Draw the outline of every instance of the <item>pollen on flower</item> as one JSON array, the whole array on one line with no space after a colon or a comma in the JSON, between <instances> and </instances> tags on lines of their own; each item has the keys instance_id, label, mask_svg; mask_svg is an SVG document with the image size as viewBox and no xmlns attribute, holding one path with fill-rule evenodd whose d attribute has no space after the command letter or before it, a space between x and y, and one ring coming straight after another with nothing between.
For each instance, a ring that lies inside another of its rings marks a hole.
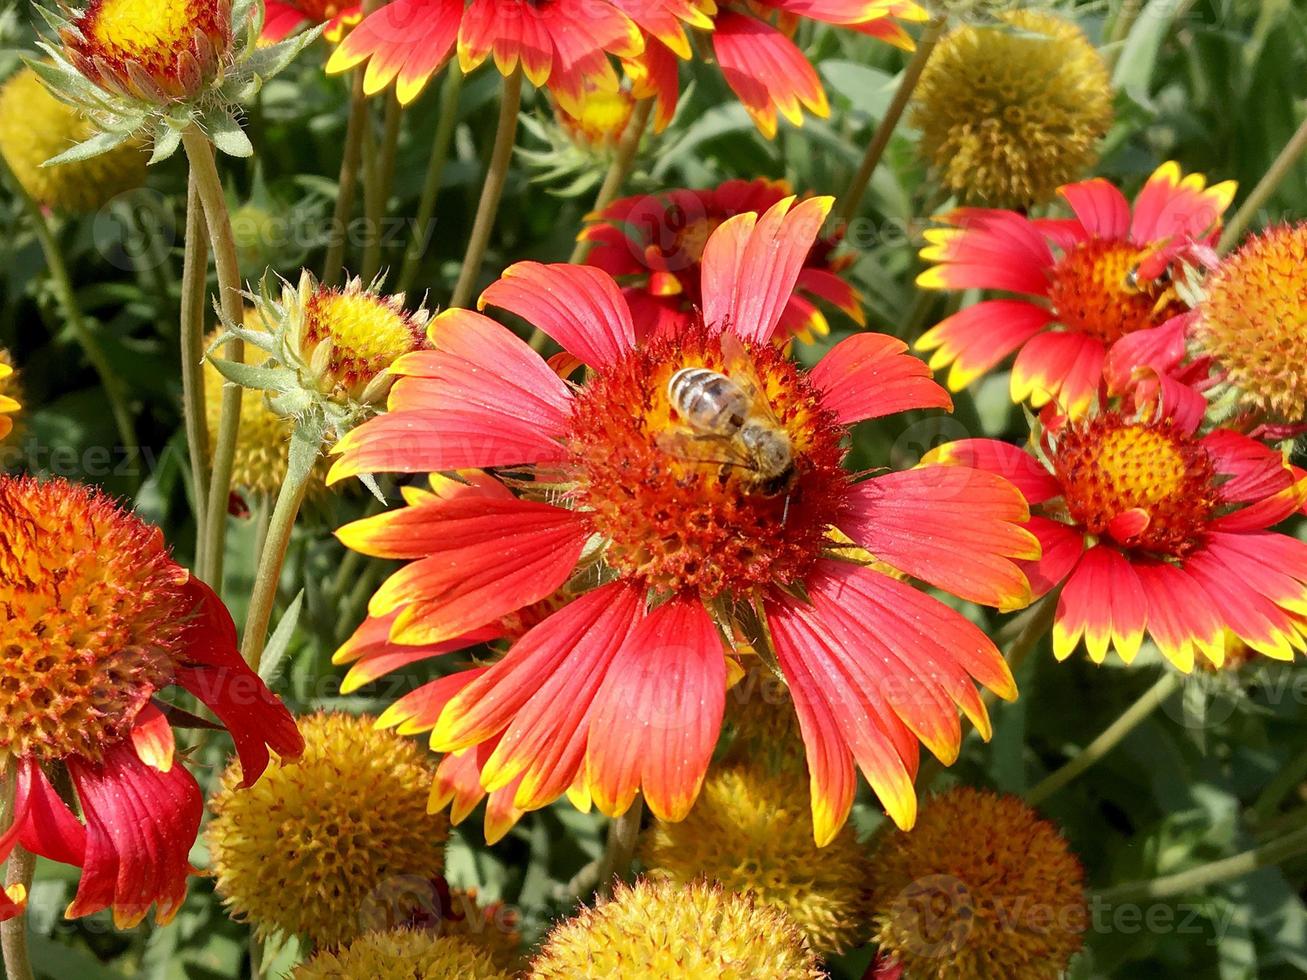
<instances>
[{"instance_id":1,"label":"pollen on flower","mask_svg":"<svg viewBox=\"0 0 1307 980\"><path fill-rule=\"evenodd\" d=\"M1098 158L1098 145L1113 121L1112 94L1107 66L1084 34L1072 21L1037 11L1013 11L1001 15L1004 24L959 27L940 42L918 85L913 121L921 130L920 152L936 168L944 185L968 202L999 206L1027 206L1051 200L1060 185L1077 178Z\"/></svg>"},{"instance_id":2,"label":"pollen on flower","mask_svg":"<svg viewBox=\"0 0 1307 980\"><path fill-rule=\"evenodd\" d=\"M650 878L687 885L701 875L785 912L819 954L838 953L866 939L868 856L848 823L829 845L818 847L814 841L807 773L801 768L771 772L756 763L744 763L710 773L699 798L686 820L676 823L659 821L647 834L641 854Z\"/></svg>"},{"instance_id":3,"label":"pollen on flower","mask_svg":"<svg viewBox=\"0 0 1307 980\"><path fill-rule=\"evenodd\" d=\"M1062 484L1069 515L1091 534L1109 534L1121 544L1179 558L1191 551L1216 505L1213 463L1209 454L1191 437L1174 429L1169 420L1150 422L1130 421L1112 413L1069 426L1058 436L1052 456L1053 470Z\"/></svg>"},{"instance_id":4,"label":"pollen on flower","mask_svg":"<svg viewBox=\"0 0 1307 980\"><path fill-rule=\"evenodd\" d=\"M160 95L170 97L194 94L218 68L217 60L228 53L232 41L230 0L185 0L160 4L157 0L94 0L61 34L75 65L94 81L112 83L123 90L139 96ZM141 89L143 80L155 89L154 93Z\"/></svg>"},{"instance_id":5,"label":"pollen on flower","mask_svg":"<svg viewBox=\"0 0 1307 980\"><path fill-rule=\"evenodd\" d=\"M843 432L811 383L779 350L769 345L747 345L748 365L727 365L719 341L701 326L681 337L648 343L597 374L576 397L567 441L579 479L574 504L588 513L595 529L610 541L605 557L610 566L664 594L689 590L706 597L746 594L760 585L798 580L823 551L827 528L835 522L845 498L847 476L841 468ZM685 367L704 367L756 388L755 404L765 401L790 444L794 471L789 486L770 488L727 439L707 436L691 427L669 398L669 381Z\"/></svg>"},{"instance_id":6,"label":"pollen on flower","mask_svg":"<svg viewBox=\"0 0 1307 980\"><path fill-rule=\"evenodd\" d=\"M301 341L305 358L327 385L357 398L399 357L425 344L422 322L405 313L400 298L380 295L352 283L343 290L320 286L309 296L303 310Z\"/></svg>"},{"instance_id":7,"label":"pollen on flower","mask_svg":"<svg viewBox=\"0 0 1307 980\"><path fill-rule=\"evenodd\" d=\"M1249 240L1207 279L1207 298L1202 302L1195 333L1199 346L1216 361L1249 404L1286 422L1297 423L1307 416L1307 286L1301 271L1307 263L1307 221L1273 228Z\"/></svg>"},{"instance_id":8,"label":"pollen on flower","mask_svg":"<svg viewBox=\"0 0 1307 980\"><path fill-rule=\"evenodd\" d=\"M1139 330L1157 326L1187 309L1170 283L1161 280L1141 281L1133 274L1146 252L1128 243L1093 238L1077 244L1062 257L1051 271L1048 296L1057 318L1067 329L1087 334L1108 343Z\"/></svg>"},{"instance_id":9,"label":"pollen on flower","mask_svg":"<svg viewBox=\"0 0 1307 980\"><path fill-rule=\"evenodd\" d=\"M31 478L0 475L0 632L0 753L53 761L74 755L93 760L128 735L137 714L158 689L172 683L176 654L187 611L182 589L188 574L171 560L160 533L98 491L56 480L43 483Z\"/></svg>"},{"instance_id":10,"label":"pollen on flower","mask_svg":"<svg viewBox=\"0 0 1307 980\"><path fill-rule=\"evenodd\" d=\"M598 980L698 980L709 977L761 980L816 980L824 976L804 938L784 914L752 897L732 892L718 884L699 881L688 885L640 880L633 886L619 885L612 897L560 924L551 932L527 974L534 980L575 980L578 976Z\"/></svg>"},{"instance_id":11,"label":"pollen on flower","mask_svg":"<svg viewBox=\"0 0 1307 980\"><path fill-rule=\"evenodd\" d=\"M442 874L448 825L444 816L426 812L433 771L414 743L390 731L375 730L372 718L320 713L299 721L306 748L300 760L272 764L255 786L240 790L240 769L235 763L224 773L222 788L211 803L215 816L207 831L217 890L236 917L249 921L259 935L295 934L322 948L337 947L368 931L403 924L427 906L427 886Z\"/></svg>"},{"instance_id":12,"label":"pollen on flower","mask_svg":"<svg viewBox=\"0 0 1307 980\"><path fill-rule=\"evenodd\" d=\"M886 828L873 843L871 894L876 943L911 977L921 980L969 980L976 977L1003 977L1012 980L1051 980L1062 975L1071 956L1080 948L1088 916L1082 868L1055 827L1018 799L961 786L925 801L916 825L910 833Z\"/></svg>"},{"instance_id":13,"label":"pollen on flower","mask_svg":"<svg viewBox=\"0 0 1307 980\"><path fill-rule=\"evenodd\" d=\"M293 980L408 980L443 977L465 980L512 980L516 973L499 966L486 948L468 937L444 935L427 930L403 928L364 935L340 951L324 951L297 967L292 975Z\"/></svg>"},{"instance_id":14,"label":"pollen on flower","mask_svg":"<svg viewBox=\"0 0 1307 980\"><path fill-rule=\"evenodd\" d=\"M34 201L58 211L77 214L94 212L115 196L138 187L145 183L148 153L138 141L129 141L107 152L84 160L46 167L45 163L71 147L92 137L97 129L80 111L53 96L31 67L15 73L0 89L0 149L15 178Z\"/></svg>"}]
</instances>

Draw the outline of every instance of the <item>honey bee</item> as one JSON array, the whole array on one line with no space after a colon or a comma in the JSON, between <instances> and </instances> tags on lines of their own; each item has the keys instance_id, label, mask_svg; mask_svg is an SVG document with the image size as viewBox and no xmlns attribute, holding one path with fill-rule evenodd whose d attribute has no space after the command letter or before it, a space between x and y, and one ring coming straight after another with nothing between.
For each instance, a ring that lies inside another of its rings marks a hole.
<instances>
[{"instance_id":1,"label":"honey bee","mask_svg":"<svg viewBox=\"0 0 1307 980\"><path fill-rule=\"evenodd\" d=\"M796 474L793 446L789 434L776 418L739 340L732 334L724 334L721 342L729 374L702 367L684 367L674 373L667 384L667 398L687 429L686 438L696 444L711 443L721 455L709 458L691 449L684 454L684 458L738 467L748 472L746 482L761 495L776 496L792 487Z\"/></svg>"}]
</instances>

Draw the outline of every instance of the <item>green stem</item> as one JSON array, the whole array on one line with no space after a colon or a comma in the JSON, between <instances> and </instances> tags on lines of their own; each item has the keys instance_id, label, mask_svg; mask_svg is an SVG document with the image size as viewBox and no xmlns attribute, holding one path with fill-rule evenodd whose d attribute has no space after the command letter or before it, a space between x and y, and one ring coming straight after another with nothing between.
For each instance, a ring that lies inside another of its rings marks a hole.
<instances>
[{"instance_id":1,"label":"green stem","mask_svg":"<svg viewBox=\"0 0 1307 980\"><path fill-rule=\"evenodd\" d=\"M1242 853L1180 872L1144 881L1127 883L1104 890L1096 896L1100 901L1111 904L1165 898L1191 893L1211 885L1241 877L1261 868L1276 865L1284 861L1307 853L1307 826L1300 826L1294 830L1277 839Z\"/></svg>"},{"instance_id":2,"label":"green stem","mask_svg":"<svg viewBox=\"0 0 1307 980\"><path fill-rule=\"evenodd\" d=\"M28 923L26 915L19 915L0 924L0 947L3 951L6 980L34 980L28 947ZM35 856L20 846L15 846L9 858L5 881L7 887L22 885L25 891L30 892L35 866Z\"/></svg>"},{"instance_id":3,"label":"green stem","mask_svg":"<svg viewBox=\"0 0 1307 980\"><path fill-rule=\"evenodd\" d=\"M411 239L407 244L401 272L397 285L397 292L407 292L411 289L427 246L436 204L458 119L459 100L464 76L455 59L449 67L441 89L439 115Z\"/></svg>"},{"instance_id":4,"label":"green stem","mask_svg":"<svg viewBox=\"0 0 1307 980\"><path fill-rule=\"evenodd\" d=\"M856 214L867 186L884 153L929 60L947 25L947 16L941 13L929 22L917 42L913 57L905 69L897 90L868 147L861 165L842 196L836 213L841 225L847 225Z\"/></svg>"},{"instance_id":5,"label":"green stem","mask_svg":"<svg viewBox=\"0 0 1307 980\"><path fill-rule=\"evenodd\" d=\"M362 277L365 282L371 282L381 269L383 233L382 228L393 183L402 115L400 103L392 94L386 100L384 127L379 158L376 166L365 169L365 179L369 179L370 188L365 190L368 224L368 233L362 265Z\"/></svg>"},{"instance_id":6,"label":"green stem","mask_svg":"<svg viewBox=\"0 0 1307 980\"><path fill-rule=\"evenodd\" d=\"M1307 118L1305 118L1270 167L1239 208L1222 233L1217 250L1223 253L1234 247L1257 214L1295 167L1307 148Z\"/></svg>"},{"instance_id":7,"label":"green stem","mask_svg":"<svg viewBox=\"0 0 1307 980\"><path fill-rule=\"evenodd\" d=\"M87 324L76 298L75 291L62 253L45 213L12 173L7 164L0 157L0 168L28 216L43 253L53 288L67 326L100 379L123 449L130 452L137 447L133 420L129 410L126 389L110 364L93 332Z\"/></svg>"},{"instance_id":8,"label":"green stem","mask_svg":"<svg viewBox=\"0 0 1307 980\"><path fill-rule=\"evenodd\" d=\"M343 270L345 252L349 235L349 225L356 195L363 141L368 120L368 108L363 88L363 72L360 68L354 74L341 168L338 181L338 190L330 228L332 236L326 255L322 280L325 285L334 285L338 283Z\"/></svg>"},{"instance_id":9,"label":"green stem","mask_svg":"<svg viewBox=\"0 0 1307 980\"><path fill-rule=\"evenodd\" d=\"M598 881L598 892L606 896L611 894L614 880L628 871L634 858L644 809L643 798L637 795L634 801L625 813L612 820L609 827L606 849L599 866Z\"/></svg>"},{"instance_id":10,"label":"green stem","mask_svg":"<svg viewBox=\"0 0 1307 980\"><path fill-rule=\"evenodd\" d=\"M647 128L656 102L655 98L647 98L637 102L619 143L615 154L591 209L592 214L605 209L616 199L632 170L642 138ZM568 261L573 264L583 262L592 246L587 239L579 239Z\"/></svg>"},{"instance_id":11,"label":"green stem","mask_svg":"<svg viewBox=\"0 0 1307 980\"><path fill-rule=\"evenodd\" d=\"M220 310L225 324L239 324L243 321L238 261L226 200L214 159L213 147L198 126L192 124L183 133L183 143L203 211L217 272ZM219 426L213 454L212 472L204 524L202 551L205 564L199 568L200 577L216 591L221 591L228 509L234 458L241 416L242 388L229 382L223 385ZM237 338L226 342L223 358L236 363L244 361L244 343Z\"/></svg>"},{"instance_id":12,"label":"green stem","mask_svg":"<svg viewBox=\"0 0 1307 980\"><path fill-rule=\"evenodd\" d=\"M295 429L290 446L287 473L279 492L262 546L246 619L241 652L246 662L257 672L266 642L283 566L295 523L304 499L322 441L320 435L302 424Z\"/></svg>"},{"instance_id":13,"label":"green stem","mask_svg":"<svg viewBox=\"0 0 1307 980\"><path fill-rule=\"evenodd\" d=\"M1039 600L1037 604L1026 611L1023 617L1013 621L1008 625L1014 627L1019 623L1020 629L1008 648L1005 659L1011 672L1014 676L1025 661L1037 647L1052 625L1061 589L1055 589ZM926 790L946 767L938 759L931 757L920 768L916 782L920 789ZM997 700L997 695L986 689L982 694L982 701L988 711ZM962 718L960 741L966 739L972 729L969 719Z\"/></svg>"},{"instance_id":14,"label":"green stem","mask_svg":"<svg viewBox=\"0 0 1307 980\"><path fill-rule=\"evenodd\" d=\"M1264 788L1249 811L1250 822L1262 824L1271 819L1284 799L1298 786L1307 780L1307 747L1281 768L1277 772Z\"/></svg>"},{"instance_id":15,"label":"green stem","mask_svg":"<svg viewBox=\"0 0 1307 980\"><path fill-rule=\"evenodd\" d=\"M209 491L208 440L205 386L203 363L205 304L208 256L207 233L197 183L192 175L188 181L180 321L180 340L184 417L191 468L194 508L197 526L196 567L203 565L203 531Z\"/></svg>"},{"instance_id":16,"label":"green stem","mask_svg":"<svg viewBox=\"0 0 1307 980\"><path fill-rule=\"evenodd\" d=\"M505 78L495 140L472 231L459 276L449 307L464 307L471 298L489 242L509 171L517 130L522 84L522 74L520 68Z\"/></svg>"},{"instance_id":17,"label":"green stem","mask_svg":"<svg viewBox=\"0 0 1307 980\"><path fill-rule=\"evenodd\" d=\"M1026 801L1032 806L1037 806L1097 763L1155 711L1181 685L1181 674L1169 669L1142 695L1105 730L1060 768L1052 772L1026 794Z\"/></svg>"},{"instance_id":18,"label":"green stem","mask_svg":"<svg viewBox=\"0 0 1307 980\"><path fill-rule=\"evenodd\" d=\"M1124 0L1121 9L1113 20L1108 37L1109 45L1113 46L1113 52L1109 57L1113 63L1119 55L1119 45L1125 40L1142 9L1143 0Z\"/></svg>"}]
</instances>

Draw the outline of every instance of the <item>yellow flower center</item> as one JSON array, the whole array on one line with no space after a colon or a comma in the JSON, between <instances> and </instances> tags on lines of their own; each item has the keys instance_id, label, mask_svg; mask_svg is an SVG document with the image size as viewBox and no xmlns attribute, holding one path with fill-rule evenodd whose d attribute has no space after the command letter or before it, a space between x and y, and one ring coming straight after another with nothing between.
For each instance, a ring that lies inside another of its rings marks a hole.
<instances>
[{"instance_id":1,"label":"yellow flower center","mask_svg":"<svg viewBox=\"0 0 1307 980\"><path fill-rule=\"evenodd\" d=\"M162 52L177 53L188 47L196 26L196 5L184 2L160 2L156 0L101 0L94 8L95 14L90 23L89 37L113 56L133 60L147 60Z\"/></svg>"},{"instance_id":2,"label":"yellow flower center","mask_svg":"<svg viewBox=\"0 0 1307 980\"><path fill-rule=\"evenodd\" d=\"M422 331L393 297L383 297L367 291L341 291L323 288L314 292L305 306L302 343L307 359L320 374L328 388L339 388L356 395L401 356L419 347L424 341Z\"/></svg>"},{"instance_id":3,"label":"yellow flower center","mask_svg":"<svg viewBox=\"0 0 1307 980\"><path fill-rule=\"evenodd\" d=\"M1072 518L1092 534L1110 533L1119 543L1179 558L1192 549L1215 508L1214 465L1209 455L1193 438L1172 429L1169 423L1128 422L1117 416L1105 414L1060 434L1052 461Z\"/></svg>"},{"instance_id":4,"label":"yellow flower center","mask_svg":"<svg viewBox=\"0 0 1307 980\"><path fill-rule=\"evenodd\" d=\"M171 683L175 648L187 612L181 590L187 575L167 554L161 534L95 491L58 481L39 483L31 478L0 477L0 672L0 751L47 761L74 755L97 760L103 750L127 735L137 714L159 688Z\"/></svg>"},{"instance_id":5,"label":"yellow flower center","mask_svg":"<svg viewBox=\"0 0 1307 980\"><path fill-rule=\"evenodd\" d=\"M583 144L594 147L606 147L615 145L620 139L630 119L635 101L629 92L622 90L611 92L597 89L586 92L579 115L573 115L558 107L557 114L574 139Z\"/></svg>"},{"instance_id":6,"label":"yellow flower center","mask_svg":"<svg viewBox=\"0 0 1307 980\"><path fill-rule=\"evenodd\" d=\"M1202 305L1196 333L1199 343L1228 374L1248 402L1293 424L1307 416L1307 285L1301 270L1307 266L1307 222L1273 229L1247 243L1218 269L1208 281L1208 297Z\"/></svg>"},{"instance_id":7,"label":"yellow flower center","mask_svg":"<svg viewBox=\"0 0 1307 980\"><path fill-rule=\"evenodd\" d=\"M1129 243L1091 239L1075 246L1057 263L1051 274L1049 298L1059 321L1069 330L1084 333L1108 343L1141 329L1157 326L1185 310L1170 282L1161 280L1141 280L1133 273L1147 253Z\"/></svg>"}]
</instances>

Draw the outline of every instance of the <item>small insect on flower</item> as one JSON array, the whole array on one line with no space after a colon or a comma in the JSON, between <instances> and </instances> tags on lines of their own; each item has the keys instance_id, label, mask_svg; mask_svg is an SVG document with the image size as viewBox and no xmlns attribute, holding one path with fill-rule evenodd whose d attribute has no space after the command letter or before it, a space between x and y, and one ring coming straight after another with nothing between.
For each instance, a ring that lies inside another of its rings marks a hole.
<instances>
[{"instance_id":1,"label":"small insect on flower","mask_svg":"<svg viewBox=\"0 0 1307 980\"><path fill-rule=\"evenodd\" d=\"M849 426L909 408L949 407L948 397L898 339L864 332L840 342L811 372L800 369L773 340L832 200L786 198L763 213L728 217L707 239L702 260L702 316L643 341L615 280L593 267L519 262L480 299L522 317L558 342L590 373L572 386L510 330L471 310L450 309L431 321L431 348L397 361L388 410L339 441L330 480L377 472L495 471L446 495L411 494L408 507L350 524L337 533L347 545L368 554L411 561L377 589L363 630L393 663L469 645L463 638L564 591L573 600L549 612L493 664L457 672L422 694L420 730L460 768L441 801L472 799L467 782L491 794L500 826L563 795L614 815L624 812L640 792L659 819L682 820L692 807L720 734L728 679L745 650L761 650L790 686L808 753L815 839L827 844L847 819L856 784L855 759L897 823L912 825L918 738L946 762L957 756L960 708L986 733L989 723L974 681L1013 698L1013 681L994 645L964 616L862 560L860 547L901 571L971 600L1014 609L1029 601L1028 586L1012 559L1038 557L1034 538L1020 526L1029 513L1016 488L991 474L932 466L857 481L843 466Z\"/></svg>"}]
</instances>

